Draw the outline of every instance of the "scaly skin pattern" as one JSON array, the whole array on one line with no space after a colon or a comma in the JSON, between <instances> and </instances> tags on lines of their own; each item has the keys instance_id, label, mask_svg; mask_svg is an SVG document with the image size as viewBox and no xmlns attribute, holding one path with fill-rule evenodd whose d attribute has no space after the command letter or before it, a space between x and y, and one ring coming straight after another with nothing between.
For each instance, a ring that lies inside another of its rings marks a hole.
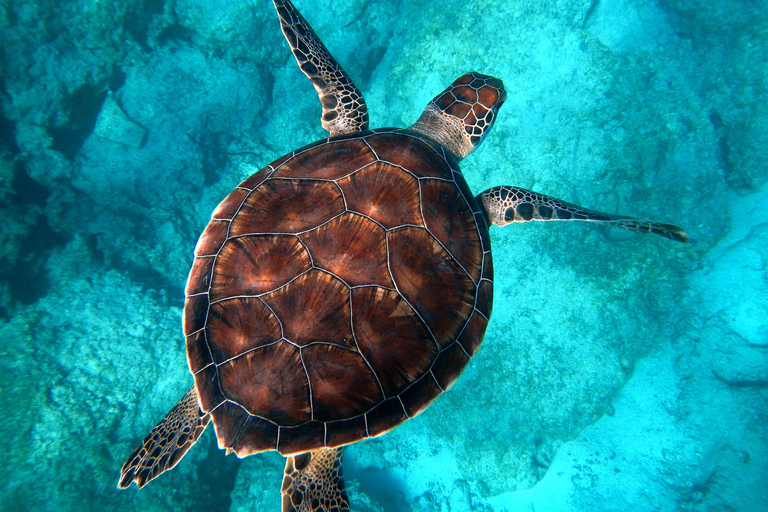
<instances>
[{"instance_id":1,"label":"scaly skin pattern","mask_svg":"<svg viewBox=\"0 0 768 512\"><path fill-rule=\"evenodd\" d=\"M463 159L478 146L493 126L499 109L506 99L506 92L500 79L474 72L469 72L456 80L447 88L430 102L411 130L421 133L445 147L458 159Z\"/></svg>"},{"instance_id":2,"label":"scaly skin pattern","mask_svg":"<svg viewBox=\"0 0 768 512\"><path fill-rule=\"evenodd\" d=\"M175 466L197 440L210 422L211 416L200 411L194 385L171 410L159 424L153 428L149 434L128 458L122 468L118 488L128 488L134 481L139 489L149 481Z\"/></svg>"},{"instance_id":3,"label":"scaly skin pattern","mask_svg":"<svg viewBox=\"0 0 768 512\"><path fill-rule=\"evenodd\" d=\"M486 213L489 223L502 226L517 222L540 221L583 221L600 223L644 234L654 234L681 242L694 242L681 228L674 225L610 214L584 208L580 206L514 186L497 186L483 192L476 197Z\"/></svg>"},{"instance_id":4,"label":"scaly skin pattern","mask_svg":"<svg viewBox=\"0 0 768 512\"><path fill-rule=\"evenodd\" d=\"M321 120L323 128L329 131L332 137L352 133L360 132L368 129L368 114L365 101L361 93L340 65L325 47L308 23L289 1L274 0L274 4L280 18L282 31L292 50L300 69L310 80L318 93L323 111Z\"/></svg>"},{"instance_id":5,"label":"scaly skin pattern","mask_svg":"<svg viewBox=\"0 0 768 512\"><path fill-rule=\"evenodd\" d=\"M321 449L293 457L287 457L282 487L282 512L350 512L349 501L345 488L342 471L342 449Z\"/></svg>"}]
</instances>

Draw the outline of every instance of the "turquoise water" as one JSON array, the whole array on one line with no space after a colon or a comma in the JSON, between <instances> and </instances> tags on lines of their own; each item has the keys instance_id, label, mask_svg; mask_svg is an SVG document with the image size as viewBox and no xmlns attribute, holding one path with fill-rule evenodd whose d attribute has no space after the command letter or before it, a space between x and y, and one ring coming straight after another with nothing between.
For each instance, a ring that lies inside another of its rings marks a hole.
<instances>
[{"instance_id":1,"label":"turquoise water","mask_svg":"<svg viewBox=\"0 0 768 512\"><path fill-rule=\"evenodd\" d=\"M366 95L373 127L412 125L428 101L459 75L471 69L503 78L509 95L493 131L461 165L474 193L499 184L517 185L605 211L646 217L683 226L700 243L692 245L569 223L535 223L491 229L496 272L494 313L483 346L455 386L424 413L387 435L346 449L345 473L354 511L765 511L768 480L768 172L768 5L764 2L664 0L509 1L296 1L298 6ZM240 460L219 451L211 429L176 468L142 489L116 490L119 469L136 444L190 386L180 326L183 290L194 246L214 207L241 179L289 150L323 137L316 94L296 66L282 37L271 2L186 0L0 3L0 237L0 362L2 366L0 510L138 510L277 511L283 459L273 452Z\"/></svg>"}]
</instances>

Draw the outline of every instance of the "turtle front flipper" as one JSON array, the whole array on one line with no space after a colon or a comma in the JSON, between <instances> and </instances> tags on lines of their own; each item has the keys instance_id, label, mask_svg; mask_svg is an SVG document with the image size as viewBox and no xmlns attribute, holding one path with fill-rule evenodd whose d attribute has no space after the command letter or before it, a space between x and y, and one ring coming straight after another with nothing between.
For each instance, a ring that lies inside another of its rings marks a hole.
<instances>
[{"instance_id":1,"label":"turtle front flipper","mask_svg":"<svg viewBox=\"0 0 768 512\"><path fill-rule=\"evenodd\" d=\"M135 481L138 489L164 472L171 469L179 462L189 449L198 439L207 426L211 415L201 412L194 385L150 433L128 458L122 468L118 488L127 488Z\"/></svg>"},{"instance_id":2,"label":"turtle front flipper","mask_svg":"<svg viewBox=\"0 0 768 512\"><path fill-rule=\"evenodd\" d=\"M332 137L367 130L369 117L363 96L343 69L329 52L308 23L289 0L273 0L280 19L282 31L292 50L300 69L310 80L318 93L323 111L321 120L323 128L329 131Z\"/></svg>"},{"instance_id":3,"label":"turtle front flipper","mask_svg":"<svg viewBox=\"0 0 768 512\"><path fill-rule=\"evenodd\" d=\"M282 512L349 512L349 502L344 483L342 471L342 448L330 449L322 448L311 452L287 458L282 485Z\"/></svg>"},{"instance_id":4,"label":"turtle front flipper","mask_svg":"<svg viewBox=\"0 0 768 512\"><path fill-rule=\"evenodd\" d=\"M524 189L510 186L499 186L488 189L477 196L476 200L486 213L489 223L501 226L516 222L541 221L578 221L597 222L641 233L654 234L681 242L695 242L680 228L674 225L609 214L588 209L557 199Z\"/></svg>"}]
</instances>

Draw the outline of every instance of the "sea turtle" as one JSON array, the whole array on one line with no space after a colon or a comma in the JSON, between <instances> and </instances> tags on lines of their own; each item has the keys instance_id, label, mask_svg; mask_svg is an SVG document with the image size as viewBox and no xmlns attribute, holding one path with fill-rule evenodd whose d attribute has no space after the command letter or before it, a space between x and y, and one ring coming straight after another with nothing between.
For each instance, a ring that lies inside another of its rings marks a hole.
<instances>
[{"instance_id":1,"label":"sea turtle","mask_svg":"<svg viewBox=\"0 0 768 512\"><path fill-rule=\"evenodd\" d=\"M281 157L241 183L219 204L196 246L194 262L186 285L183 324L189 367L195 383L123 465L118 486L126 489L133 481L140 487L177 464L213 419L219 447L242 457L272 449L287 457L282 487L283 511L347 511L349 504L342 477L341 446L387 432L425 409L435 398L450 387L479 348L491 313L493 273L489 226L536 220L577 220L597 222L686 242L689 238L676 226L601 213L512 186L493 187L474 197L457 166L487 135L506 96L501 80L474 72L466 73L433 99L411 128L369 130L367 108L361 93L289 0L274 0L283 32L301 69L317 90L322 107L322 125L331 136Z\"/></svg>"}]
</instances>

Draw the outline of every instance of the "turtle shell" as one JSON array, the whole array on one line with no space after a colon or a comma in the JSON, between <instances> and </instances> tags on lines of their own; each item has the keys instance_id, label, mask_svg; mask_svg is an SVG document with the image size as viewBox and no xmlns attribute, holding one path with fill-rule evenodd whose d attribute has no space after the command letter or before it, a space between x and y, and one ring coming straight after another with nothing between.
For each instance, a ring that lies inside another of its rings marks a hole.
<instances>
[{"instance_id":1,"label":"turtle shell","mask_svg":"<svg viewBox=\"0 0 768 512\"><path fill-rule=\"evenodd\" d=\"M273 448L286 456L322 447L335 447L382 434L422 411L457 378L482 341L492 306L492 264L487 222L459 170L456 159L437 144L413 131L384 129L321 141L282 157L242 182L217 208L196 246L194 263L187 282L183 324L189 366L195 381L202 410L212 414L220 447L233 450L241 457Z\"/></svg>"}]
</instances>

